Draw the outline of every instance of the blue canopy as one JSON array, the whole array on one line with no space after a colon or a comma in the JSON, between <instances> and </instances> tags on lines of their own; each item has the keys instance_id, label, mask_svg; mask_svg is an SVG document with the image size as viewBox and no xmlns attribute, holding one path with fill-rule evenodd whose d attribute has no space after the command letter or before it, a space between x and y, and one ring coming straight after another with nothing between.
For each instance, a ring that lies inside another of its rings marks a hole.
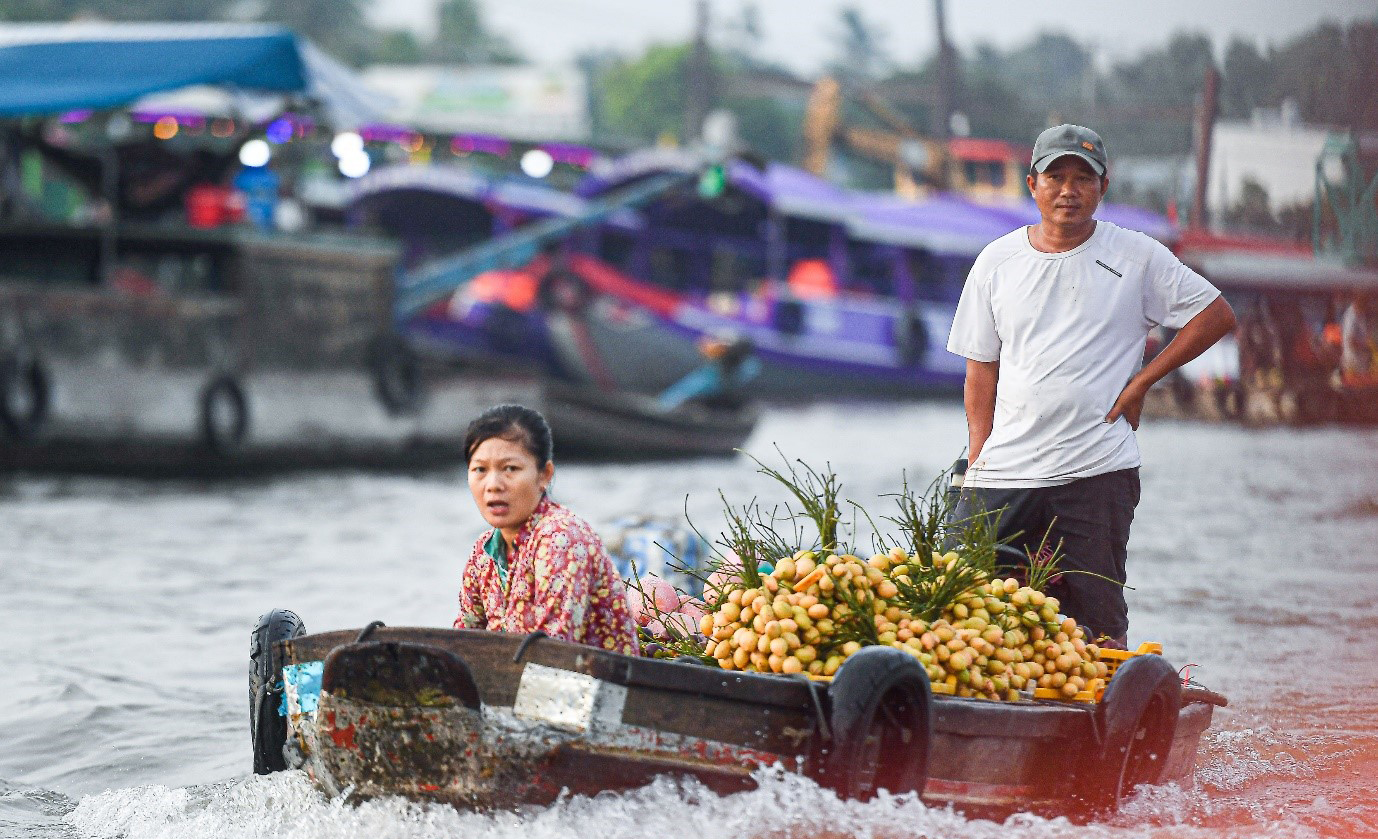
<instances>
[{"instance_id":1,"label":"blue canopy","mask_svg":"<svg viewBox=\"0 0 1378 839\"><path fill-rule=\"evenodd\" d=\"M278 26L182 23L135 24L79 23L75 24L0 24L0 116L40 115L124 105L147 94L198 85L226 86L247 91L306 95L323 103L336 123L347 126L381 117L383 101L357 81L352 72L300 37Z\"/></svg>"}]
</instances>

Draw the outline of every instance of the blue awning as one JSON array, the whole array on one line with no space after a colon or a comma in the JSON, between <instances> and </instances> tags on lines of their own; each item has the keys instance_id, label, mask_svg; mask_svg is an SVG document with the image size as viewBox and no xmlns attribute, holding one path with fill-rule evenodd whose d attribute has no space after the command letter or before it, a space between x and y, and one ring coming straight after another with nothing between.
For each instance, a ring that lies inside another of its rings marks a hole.
<instances>
[{"instance_id":1,"label":"blue awning","mask_svg":"<svg viewBox=\"0 0 1378 839\"><path fill-rule=\"evenodd\" d=\"M322 103L335 123L347 126L382 118L384 100L361 84L353 72L288 30L276 26L194 23L156 24L78 23L74 24L0 24L0 116L38 115L121 106L151 93L198 85L218 85L249 91L305 95Z\"/></svg>"}]
</instances>

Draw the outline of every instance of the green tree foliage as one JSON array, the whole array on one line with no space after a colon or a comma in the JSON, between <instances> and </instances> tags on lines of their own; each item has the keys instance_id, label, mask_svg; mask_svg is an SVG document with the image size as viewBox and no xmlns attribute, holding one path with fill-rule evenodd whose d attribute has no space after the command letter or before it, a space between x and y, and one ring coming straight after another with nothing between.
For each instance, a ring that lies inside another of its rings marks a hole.
<instances>
[{"instance_id":1,"label":"green tree foliage","mask_svg":"<svg viewBox=\"0 0 1378 839\"><path fill-rule=\"evenodd\" d=\"M1378 103L1373 90L1374 79L1378 79L1378 21L1358 22L1345 29L1333 24L1324 24L1317 29L1284 45L1272 57L1275 75L1273 90L1274 104L1285 97L1297 100L1304 118L1311 122L1357 128L1378 129Z\"/></svg>"},{"instance_id":2,"label":"green tree foliage","mask_svg":"<svg viewBox=\"0 0 1378 839\"><path fill-rule=\"evenodd\" d=\"M435 40L428 51L430 60L455 64L514 64L521 62L521 57L514 46L503 36L489 31L484 23L476 0L443 0L437 10L437 32Z\"/></svg>"},{"instance_id":3,"label":"green tree foliage","mask_svg":"<svg viewBox=\"0 0 1378 839\"><path fill-rule=\"evenodd\" d=\"M978 48L975 57L970 63L970 71L991 80L1023 101L1023 108L1042 114L1082 111L1093 98L1098 81L1091 53L1087 48L1065 34L1039 33L1027 44L1002 55L989 47Z\"/></svg>"},{"instance_id":4,"label":"green tree foliage","mask_svg":"<svg viewBox=\"0 0 1378 839\"><path fill-rule=\"evenodd\" d=\"M364 17L361 0L265 0L256 18L260 21L278 23L308 38L323 50L342 61L357 66L366 62L370 53L373 34Z\"/></svg>"},{"instance_id":5,"label":"green tree foliage","mask_svg":"<svg viewBox=\"0 0 1378 839\"><path fill-rule=\"evenodd\" d=\"M834 38L839 53L829 66L830 71L841 77L860 80L874 80L880 78L892 65L883 43L883 32L863 17L859 9L853 6L845 6L839 12L839 26Z\"/></svg>"},{"instance_id":6,"label":"green tree foliage","mask_svg":"<svg viewBox=\"0 0 1378 839\"><path fill-rule=\"evenodd\" d=\"M371 51L369 59L371 63L394 64L415 64L425 60L425 47L412 31L401 29L399 30L384 30L378 33Z\"/></svg>"},{"instance_id":7,"label":"green tree foliage","mask_svg":"<svg viewBox=\"0 0 1378 839\"><path fill-rule=\"evenodd\" d=\"M648 143L667 135L682 143L687 67L692 50L692 43L652 45L639 58L611 62L594 74L598 86L596 124L603 136ZM712 107L729 109L736 117L739 138L754 151L771 159L792 160L797 154L803 103L794 108L765 95L724 95ZM715 73L720 77L736 72L737 65L729 55L713 54Z\"/></svg>"},{"instance_id":8,"label":"green tree foliage","mask_svg":"<svg viewBox=\"0 0 1378 839\"><path fill-rule=\"evenodd\" d=\"M1037 74L1047 71L1026 69L1022 75L1011 74L1012 64L991 45L979 45L971 59L963 62L958 109L967 115L973 136L997 138L1027 144L1045 124L1045 116L1054 105L1048 97L1031 93L1032 88L1049 88Z\"/></svg>"},{"instance_id":9,"label":"green tree foliage","mask_svg":"<svg viewBox=\"0 0 1378 839\"><path fill-rule=\"evenodd\" d=\"M1173 36L1164 48L1146 52L1135 60L1119 64L1111 72L1107 87L1109 109L1095 119L1103 134L1116 140L1107 142L1114 154L1182 154L1191 147L1193 108L1204 83L1207 69L1213 66L1212 46L1208 37L1200 34L1179 33Z\"/></svg>"},{"instance_id":10,"label":"green tree foliage","mask_svg":"<svg viewBox=\"0 0 1378 839\"><path fill-rule=\"evenodd\" d=\"M1223 65L1220 101L1220 116L1230 119L1248 119L1255 109L1275 104L1273 92L1275 75L1273 62L1248 41L1235 39L1229 45L1226 51Z\"/></svg>"},{"instance_id":11,"label":"green tree foliage","mask_svg":"<svg viewBox=\"0 0 1378 839\"><path fill-rule=\"evenodd\" d=\"M766 96L742 96L728 98L722 105L736 115L738 123L738 133L743 142L753 151L769 159L784 161L792 161L798 158L801 143L800 130L803 113L802 105L797 108L790 108L787 104Z\"/></svg>"},{"instance_id":12,"label":"green tree foliage","mask_svg":"<svg viewBox=\"0 0 1378 839\"><path fill-rule=\"evenodd\" d=\"M1112 72L1112 82L1117 100L1172 105L1191 105L1202 86L1206 71L1213 63L1211 41L1203 34L1180 33L1172 36L1165 48L1147 52L1135 60L1117 65Z\"/></svg>"},{"instance_id":13,"label":"green tree foliage","mask_svg":"<svg viewBox=\"0 0 1378 839\"><path fill-rule=\"evenodd\" d=\"M617 63L604 73L600 102L600 122L609 133L649 142L664 134L678 138L681 133L685 103L685 70L693 45L683 43L670 45L653 45L639 58Z\"/></svg>"},{"instance_id":14,"label":"green tree foliage","mask_svg":"<svg viewBox=\"0 0 1378 839\"><path fill-rule=\"evenodd\" d=\"M4 0L0 5L0 21L67 21L82 17L94 17L115 21L175 21L214 20L220 18L224 3L213 0L141 0L135 3L124 0Z\"/></svg>"}]
</instances>

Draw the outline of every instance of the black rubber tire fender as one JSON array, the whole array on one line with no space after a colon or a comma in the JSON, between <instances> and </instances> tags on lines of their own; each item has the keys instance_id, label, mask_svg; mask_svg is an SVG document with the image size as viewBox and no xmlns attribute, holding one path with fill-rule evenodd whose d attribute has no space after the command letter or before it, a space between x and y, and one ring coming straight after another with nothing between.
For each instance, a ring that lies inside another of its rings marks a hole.
<instances>
[{"instance_id":1,"label":"black rubber tire fender","mask_svg":"<svg viewBox=\"0 0 1378 839\"><path fill-rule=\"evenodd\" d=\"M32 352L21 350L6 354L0 361L0 427L6 436L18 442L31 439L39 433L47 418L50 407L51 391L51 377L42 363Z\"/></svg>"},{"instance_id":2,"label":"black rubber tire fender","mask_svg":"<svg viewBox=\"0 0 1378 839\"><path fill-rule=\"evenodd\" d=\"M1112 812L1138 785L1156 783L1160 778L1174 739L1181 702L1181 682L1174 668L1161 655L1147 654L1134 657L1120 665L1114 674L1096 711L1098 728L1102 734L1099 756L1088 764L1088 773L1080 785L1087 795L1094 812Z\"/></svg>"},{"instance_id":3,"label":"black rubber tire fender","mask_svg":"<svg viewBox=\"0 0 1378 839\"><path fill-rule=\"evenodd\" d=\"M930 335L921 313L915 309L907 309L896 320L894 330L894 339L898 357L904 366L911 367L919 365L927 358L930 342Z\"/></svg>"},{"instance_id":4,"label":"black rubber tire fender","mask_svg":"<svg viewBox=\"0 0 1378 839\"><path fill-rule=\"evenodd\" d=\"M932 725L932 697L929 677L917 660L908 654L889 647L868 646L847 657L829 688L831 739L819 763L824 783L845 799L869 800L882 788L895 794L910 793L922 794L927 781Z\"/></svg>"},{"instance_id":5,"label":"black rubber tire fender","mask_svg":"<svg viewBox=\"0 0 1378 839\"><path fill-rule=\"evenodd\" d=\"M249 670L249 699L250 731L253 750L253 771L257 774L267 774L288 769L283 753L287 735L287 720L278 713L283 691L281 671L284 664L276 643L306 634L305 626L300 617L290 610L274 609L260 616L251 636Z\"/></svg>"},{"instance_id":6,"label":"black rubber tire fender","mask_svg":"<svg viewBox=\"0 0 1378 839\"><path fill-rule=\"evenodd\" d=\"M212 378L202 390L199 399L199 421L202 445L217 455L227 457L234 455L241 449L248 436L250 428L249 408L245 390L233 374L223 373ZM227 414L229 418L228 423L223 419Z\"/></svg>"},{"instance_id":7,"label":"black rubber tire fender","mask_svg":"<svg viewBox=\"0 0 1378 839\"><path fill-rule=\"evenodd\" d=\"M402 416L415 413L422 403L424 390L419 360L409 344L398 335L385 335L374 341L369 354L369 363L375 396L390 416Z\"/></svg>"},{"instance_id":8,"label":"black rubber tire fender","mask_svg":"<svg viewBox=\"0 0 1378 839\"><path fill-rule=\"evenodd\" d=\"M568 269L555 269L546 273L539 282L537 293L538 300L544 309L575 315L582 313L591 305L596 295L594 291L586 280L578 274Z\"/></svg>"}]
</instances>

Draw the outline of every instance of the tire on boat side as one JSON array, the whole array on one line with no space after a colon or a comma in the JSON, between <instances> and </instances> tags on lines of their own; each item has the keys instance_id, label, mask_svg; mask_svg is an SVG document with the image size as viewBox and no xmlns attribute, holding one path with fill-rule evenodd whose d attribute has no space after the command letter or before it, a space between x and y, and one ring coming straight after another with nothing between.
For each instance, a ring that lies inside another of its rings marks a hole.
<instances>
[{"instance_id":1,"label":"tire on boat side","mask_svg":"<svg viewBox=\"0 0 1378 839\"><path fill-rule=\"evenodd\" d=\"M21 441L33 438L41 429L47 417L51 394L51 385L49 373L32 352L21 350L0 357L0 428L8 438Z\"/></svg>"},{"instance_id":2,"label":"tire on boat side","mask_svg":"<svg viewBox=\"0 0 1378 839\"><path fill-rule=\"evenodd\" d=\"M869 800L882 788L896 794L911 792L922 794L927 781L932 725L932 704L930 682L925 670L912 656L889 647L867 646L846 659L829 688L831 740L820 763L824 783L845 798Z\"/></svg>"},{"instance_id":3,"label":"tire on boat side","mask_svg":"<svg viewBox=\"0 0 1378 839\"><path fill-rule=\"evenodd\" d=\"M596 295L587 280L570 269L556 268L545 274L539 281L537 292L538 301L545 309L575 315L583 313L592 303Z\"/></svg>"},{"instance_id":4,"label":"tire on boat side","mask_svg":"<svg viewBox=\"0 0 1378 839\"><path fill-rule=\"evenodd\" d=\"M408 343L398 336L389 334L376 338L369 347L368 364L371 375L374 395L390 417L399 417L415 414L420 407L424 397L424 386L419 359Z\"/></svg>"},{"instance_id":5,"label":"tire on boat side","mask_svg":"<svg viewBox=\"0 0 1378 839\"><path fill-rule=\"evenodd\" d=\"M202 444L211 452L220 457L230 457L239 452L247 439L250 425L248 403L244 389L235 376L221 373L210 380L203 389L199 398L199 424Z\"/></svg>"},{"instance_id":6,"label":"tire on boat side","mask_svg":"<svg viewBox=\"0 0 1378 839\"><path fill-rule=\"evenodd\" d=\"M1149 654L1134 657L1120 665L1110 682L1096 712L1104 740L1098 758L1089 762L1089 773L1080 785L1087 795L1093 812L1111 812L1139 785L1156 783L1160 778L1172 746L1181 704L1181 683L1174 668L1160 655Z\"/></svg>"},{"instance_id":7,"label":"tire on boat side","mask_svg":"<svg viewBox=\"0 0 1378 839\"><path fill-rule=\"evenodd\" d=\"M275 642L298 637L306 633L302 619L290 610L274 609L261 616L251 636L249 672L250 731L253 748L253 769L256 774L268 774L287 769L283 751L287 735L287 720L277 712L284 692L281 680L282 661Z\"/></svg>"}]
</instances>

